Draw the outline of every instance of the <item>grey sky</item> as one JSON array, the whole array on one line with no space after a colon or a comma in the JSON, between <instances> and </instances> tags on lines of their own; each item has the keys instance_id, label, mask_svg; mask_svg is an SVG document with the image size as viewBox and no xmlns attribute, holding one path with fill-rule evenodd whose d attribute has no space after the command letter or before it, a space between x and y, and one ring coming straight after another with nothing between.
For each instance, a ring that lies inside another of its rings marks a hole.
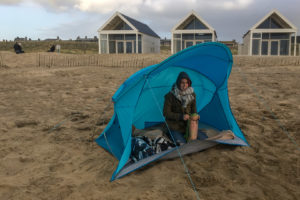
<instances>
[{"instance_id":1,"label":"grey sky","mask_svg":"<svg viewBox=\"0 0 300 200\"><path fill-rule=\"evenodd\" d=\"M165 37L169 38L171 29L184 17L192 10L196 12L209 24L216 30L219 40L230 40L235 39L241 42L243 34L270 11L275 8L297 27L300 28L300 0L213 0L209 1L205 0L117 0L47 0L0 0L0 7L3 6L8 9L12 7L16 7L21 8L26 5L37 5L33 8L41 10L47 14L43 15L45 21L39 26L38 21L31 32L38 32L40 38L61 36L63 39L76 38L78 35L91 37L97 34L97 29L103 24L117 11L129 16L149 25L161 38ZM31 36L29 30L23 34L34 39L35 34ZM54 15L61 16L60 18L48 17ZM16 37L17 35L11 36Z\"/></svg>"}]
</instances>

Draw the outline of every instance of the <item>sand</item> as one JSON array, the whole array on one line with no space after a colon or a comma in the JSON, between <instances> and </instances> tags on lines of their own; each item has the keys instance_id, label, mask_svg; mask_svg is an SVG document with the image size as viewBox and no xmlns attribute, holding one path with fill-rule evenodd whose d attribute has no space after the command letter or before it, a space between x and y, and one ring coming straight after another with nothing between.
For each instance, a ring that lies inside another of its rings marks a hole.
<instances>
[{"instance_id":1,"label":"sand","mask_svg":"<svg viewBox=\"0 0 300 200\"><path fill-rule=\"evenodd\" d=\"M118 163L116 159L96 144L94 140L101 132L113 113L113 106L110 102L111 97L122 82L138 69L134 68L121 68L86 66L74 67L35 67L36 54L17 55L3 51L0 66L0 200L14 199L31 200L40 199L190 199L196 199L196 195L181 163L180 159L156 162L113 182L109 180ZM232 111L251 147L237 147L221 145L184 157L184 161L189 170L199 196L202 200L229 199L300 199L300 149L290 140L289 135L299 146L300 142L300 91L299 87L300 77L300 66L254 65L238 62L239 66L234 66L229 81L229 93ZM57 129L52 128L60 123Z\"/></svg>"}]
</instances>

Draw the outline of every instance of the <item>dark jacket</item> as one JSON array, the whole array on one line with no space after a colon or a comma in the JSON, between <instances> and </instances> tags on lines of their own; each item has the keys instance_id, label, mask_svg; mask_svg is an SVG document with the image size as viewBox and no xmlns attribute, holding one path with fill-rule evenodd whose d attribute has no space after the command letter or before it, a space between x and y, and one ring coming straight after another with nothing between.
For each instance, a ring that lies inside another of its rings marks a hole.
<instances>
[{"instance_id":1,"label":"dark jacket","mask_svg":"<svg viewBox=\"0 0 300 200\"><path fill-rule=\"evenodd\" d=\"M169 93L165 95L165 101L163 111L167 124L170 130L178 131L185 134L187 123L188 122L183 120L183 116L184 114L188 114L197 113L196 104L196 96L194 92L193 94L195 98L188 104L186 108L184 108L179 100L170 92Z\"/></svg>"},{"instance_id":2,"label":"dark jacket","mask_svg":"<svg viewBox=\"0 0 300 200\"><path fill-rule=\"evenodd\" d=\"M49 51L52 52L56 51L55 50L55 45L53 45L51 46Z\"/></svg>"},{"instance_id":3,"label":"dark jacket","mask_svg":"<svg viewBox=\"0 0 300 200\"><path fill-rule=\"evenodd\" d=\"M22 51L22 47L17 43L15 43L13 47L16 53L18 53Z\"/></svg>"}]
</instances>

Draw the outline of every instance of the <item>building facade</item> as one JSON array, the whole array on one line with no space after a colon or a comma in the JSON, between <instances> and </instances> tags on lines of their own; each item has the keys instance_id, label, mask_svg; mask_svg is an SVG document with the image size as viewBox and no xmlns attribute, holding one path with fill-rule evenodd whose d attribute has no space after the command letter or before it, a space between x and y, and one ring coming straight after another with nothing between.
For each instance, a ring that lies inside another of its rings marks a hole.
<instances>
[{"instance_id":1,"label":"building facade","mask_svg":"<svg viewBox=\"0 0 300 200\"><path fill-rule=\"evenodd\" d=\"M187 16L182 19L179 23L174 26L171 32L172 33L171 46L171 53L173 54L191 46L201 43L206 42L216 41L217 36L215 30L197 14L193 11L191 11Z\"/></svg>"},{"instance_id":2,"label":"building facade","mask_svg":"<svg viewBox=\"0 0 300 200\"><path fill-rule=\"evenodd\" d=\"M297 36L297 28L290 22L277 10L273 10L269 13L252 27L243 37L243 44L239 48L239 54L244 55L267 56L283 56L296 55L296 39L292 40L292 36Z\"/></svg>"},{"instance_id":3,"label":"building facade","mask_svg":"<svg viewBox=\"0 0 300 200\"><path fill-rule=\"evenodd\" d=\"M160 37L147 25L142 23L119 12L116 12L103 26L98 29L98 34L99 50L99 54L120 54L145 53L160 53Z\"/></svg>"}]
</instances>

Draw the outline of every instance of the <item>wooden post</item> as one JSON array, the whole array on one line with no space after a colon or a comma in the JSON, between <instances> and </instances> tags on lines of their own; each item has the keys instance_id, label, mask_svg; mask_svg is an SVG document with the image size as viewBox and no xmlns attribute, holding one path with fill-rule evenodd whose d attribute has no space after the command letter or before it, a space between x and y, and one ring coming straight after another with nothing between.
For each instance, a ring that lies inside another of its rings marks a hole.
<instances>
[{"instance_id":1,"label":"wooden post","mask_svg":"<svg viewBox=\"0 0 300 200\"><path fill-rule=\"evenodd\" d=\"M38 66L40 67L41 66L40 53L38 53Z\"/></svg>"},{"instance_id":2,"label":"wooden post","mask_svg":"<svg viewBox=\"0 0 300 200\"><path fill-rule=\"evenodd\" d=\"M4 66L3 65L2 53L0 53L0 67Z\"/></svg>"}]
</instances>

